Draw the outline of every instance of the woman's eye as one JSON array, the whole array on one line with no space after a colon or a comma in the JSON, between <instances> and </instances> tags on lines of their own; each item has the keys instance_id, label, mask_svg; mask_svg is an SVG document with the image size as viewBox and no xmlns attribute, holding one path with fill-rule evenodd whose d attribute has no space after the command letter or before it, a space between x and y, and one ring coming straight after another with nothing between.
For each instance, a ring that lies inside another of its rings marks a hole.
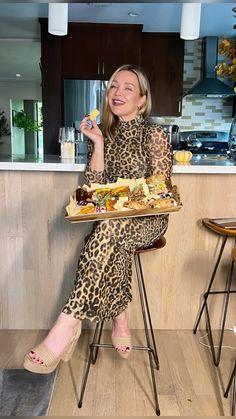
<instances>
[{"instance_id":1,"label":"woman's eye","mask_svg":"<svg viewBox=\"0 0 236 419\"><path fill-rule=\"evenodd\" d=\"M133 91L132 88L126 87L126 90L131 91Z\"/></svg>"}]
</instances>

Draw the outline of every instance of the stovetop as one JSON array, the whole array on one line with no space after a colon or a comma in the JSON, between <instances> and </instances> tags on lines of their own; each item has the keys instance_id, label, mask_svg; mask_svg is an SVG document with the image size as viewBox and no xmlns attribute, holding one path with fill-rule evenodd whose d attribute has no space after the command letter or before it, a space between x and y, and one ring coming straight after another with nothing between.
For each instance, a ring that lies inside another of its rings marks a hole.
<instances>
[{"instance_id":1,"label":"stovetop","mask_svg":"<svg viewBox=\"0 0 236 419\"><path fill-rule=\"evenodd\" d=\"M179 149L185 149L190 151L194 154L201 155L226 155L228 151L228 133L220 131L184 131L180 133Z\"/></svg>"}]
</instances>

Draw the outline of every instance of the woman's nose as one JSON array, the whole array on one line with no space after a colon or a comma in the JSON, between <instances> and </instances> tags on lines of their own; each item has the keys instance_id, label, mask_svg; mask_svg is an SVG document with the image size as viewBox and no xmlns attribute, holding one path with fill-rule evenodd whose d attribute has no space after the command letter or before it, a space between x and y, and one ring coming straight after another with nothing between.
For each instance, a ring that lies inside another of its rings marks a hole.
<instances>
[{"instance_id":1,"label":"woman's nose","mask_svg":"<svg viewBox=\"0 0 236 419\"><path fill-rule=\"evenodd\" d=\"M121 91L120 87L117 87L115 90L115 95L119 95Z\"/></svg>"}]
</instances>

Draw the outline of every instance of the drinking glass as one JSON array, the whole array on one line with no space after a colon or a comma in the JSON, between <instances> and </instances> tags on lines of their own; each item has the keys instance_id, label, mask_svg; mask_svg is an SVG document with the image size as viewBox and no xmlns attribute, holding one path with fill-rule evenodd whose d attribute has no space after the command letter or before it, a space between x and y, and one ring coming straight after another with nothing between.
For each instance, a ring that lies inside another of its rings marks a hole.
<instances>
[{"instance_id":1,"label":"drinking glass","mask_svg":"<svg viewBox=\"0 0 236 419\"><path fill-rule=\"evenodd\" d=\"M72 127L60 127L59 132L59 141L61 144L61 156L60 156L63 160L67 160L71 162L73 161L74 163L75 153L75 129Z\"/></svg>"}]
</instances>

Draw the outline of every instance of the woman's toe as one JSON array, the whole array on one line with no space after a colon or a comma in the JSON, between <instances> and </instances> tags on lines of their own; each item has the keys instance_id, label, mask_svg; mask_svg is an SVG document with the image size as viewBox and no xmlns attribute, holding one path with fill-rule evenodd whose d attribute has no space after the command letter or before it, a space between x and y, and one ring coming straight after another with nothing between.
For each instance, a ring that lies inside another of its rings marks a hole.
<instances>
[{"instance_id":1,"label":"woman's toe","mask_svg":"<svg viewBox=\"0 0 236 419\"><path fill-rule=\"evenodd\" d=\"M36 364L38 364L43 365L44 363L44 361L39 357L38 357L36 353L32 351L30 351L28 355L31 361L35 363Z\"/></svg>"}]
</instances>

